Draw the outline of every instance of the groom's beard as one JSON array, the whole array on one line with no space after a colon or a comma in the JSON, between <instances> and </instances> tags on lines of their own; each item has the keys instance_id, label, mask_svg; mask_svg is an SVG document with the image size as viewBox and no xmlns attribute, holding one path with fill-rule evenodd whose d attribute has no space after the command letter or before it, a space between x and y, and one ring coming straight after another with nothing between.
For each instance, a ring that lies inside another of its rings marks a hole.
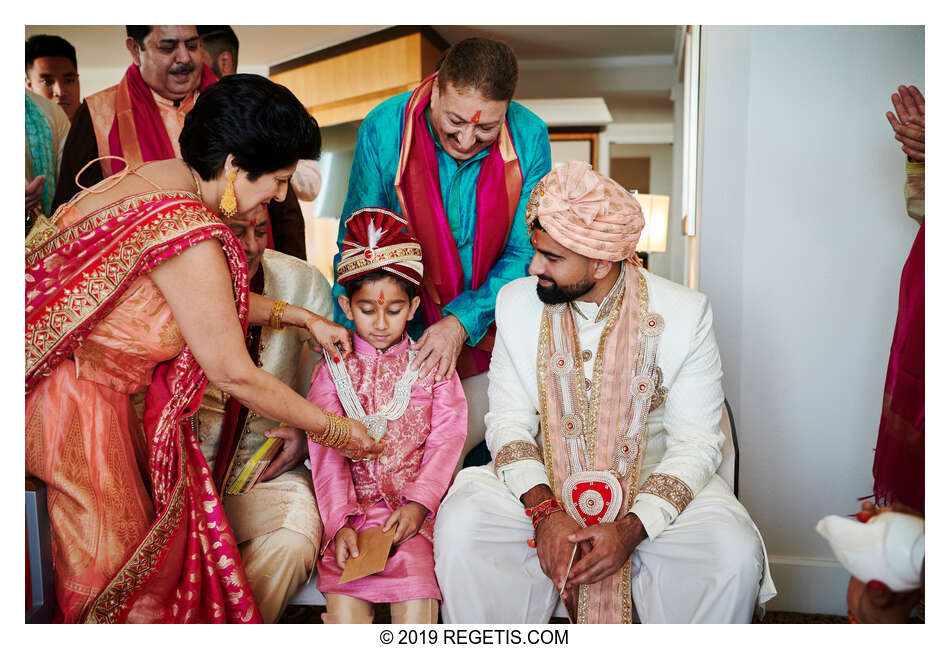
<instances>
[{"instance_id":1,"label":"groom's beard","mask_svg":"<svg viewBox=\"0 0 950 649\"><path fill-rule=\"evenodd\" d=\"M559 304L573 301L588 292L594 286L594 282L588 278L567 286L559 286L551 277L544 275L539 275L538 278L551 282L551 286L545 287L539 284L536 287L536 291L539 298L544 304Z\"/></svg>"}]
</instances>

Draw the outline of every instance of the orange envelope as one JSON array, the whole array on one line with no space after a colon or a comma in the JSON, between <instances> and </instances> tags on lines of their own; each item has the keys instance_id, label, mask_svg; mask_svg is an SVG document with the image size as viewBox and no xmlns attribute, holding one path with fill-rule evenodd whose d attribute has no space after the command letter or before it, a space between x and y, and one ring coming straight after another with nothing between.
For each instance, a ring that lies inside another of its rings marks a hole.
<instances>
[{"instance_id":1,"label":"orange envelope","mask_svg":"<svg viewBox=\"0 0 950 649\"><path fill-rule=\"evenodd\" d=\"M359 556L348 558L339 582L341 584L382 571L386 565L396 529L395 525L388 531L383 533L381 525L358 533L357 541Z\"/></svg>"}]
</instances>

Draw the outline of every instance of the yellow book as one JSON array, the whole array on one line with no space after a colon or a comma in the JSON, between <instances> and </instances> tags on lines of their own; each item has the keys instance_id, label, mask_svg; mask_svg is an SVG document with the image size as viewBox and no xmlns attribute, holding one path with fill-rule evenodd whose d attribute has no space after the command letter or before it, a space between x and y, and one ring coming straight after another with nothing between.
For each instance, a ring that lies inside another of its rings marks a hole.
<instances>
[{"instance_id":1,"label":"yellow book","mask_svg":"<svg viewBox=\"0 0 950 649\"><path fill-rule=\"evenodd\" d=\"M227 495L242 495L248 493L254 486L259 478L282 448L283 438L272 437L267 439L254 453L244 466L239 471L226 490Z\"/></svg>"}]
</instances>

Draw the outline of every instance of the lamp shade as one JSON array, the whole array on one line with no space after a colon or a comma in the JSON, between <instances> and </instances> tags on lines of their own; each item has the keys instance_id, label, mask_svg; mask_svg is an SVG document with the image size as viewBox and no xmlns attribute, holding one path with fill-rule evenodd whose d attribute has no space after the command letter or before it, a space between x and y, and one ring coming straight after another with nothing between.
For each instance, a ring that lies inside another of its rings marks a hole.
<instances>
[{"instance_id":1,"label":"lamp shade","mask_svg":"<svg viewBox=\"0 0 950 649\"><path fill-rule=\"evenodd\" d=\"M645 226L642 232L636 248L637 252L665 252L667 245L667 237L670 197L666 195L635 193L635 197L640 204L643 211Z\"/></svg>"}]
</instances>

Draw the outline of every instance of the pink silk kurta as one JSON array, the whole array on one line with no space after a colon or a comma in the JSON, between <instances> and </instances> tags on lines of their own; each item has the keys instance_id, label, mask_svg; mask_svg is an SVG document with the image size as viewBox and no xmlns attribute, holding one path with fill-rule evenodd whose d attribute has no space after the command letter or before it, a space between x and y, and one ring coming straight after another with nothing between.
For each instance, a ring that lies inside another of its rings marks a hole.
<instances>
[{"instance_id":1,"label":"pink silk kurta","mask_svg":"<svg viewBox=\"0 0 950 649\"><path fill-rule=\"evenodd\" d=\"M417 380L413 386L408 407L399 420L389 422L385 438L386 450L376 461L354 462L325 447L309 442L316 497L324 526L318 584L320 592L340 593L374 602L389 602L441 597L434 571L432 532L435 514L448 486L465 440L467 428L467 405L458 375L436 383L430 378ZM357 532L384 524L391 512L410 501L421 503L430 512L417 535L395 548L383 572L344 584L338 583L342 571L336 565L333 539L342 526L349 523ZM344 362L361 403L368 414L379 411L392 397L394 386L408 365L408 337L382 353L355 334L354 351ZM322 364L314 379L307 399L329 412L344 414L329 372Z\"/></svg>"}]
</instances>

